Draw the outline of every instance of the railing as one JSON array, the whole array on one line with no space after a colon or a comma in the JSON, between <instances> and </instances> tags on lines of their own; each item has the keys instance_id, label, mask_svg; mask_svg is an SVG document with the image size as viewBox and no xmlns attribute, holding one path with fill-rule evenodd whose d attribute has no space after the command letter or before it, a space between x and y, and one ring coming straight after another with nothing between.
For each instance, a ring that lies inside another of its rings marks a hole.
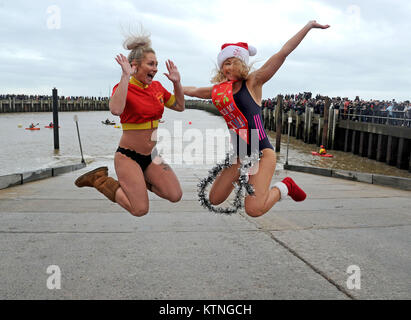
<instances>
[{"instance_id":1,"label":"railing","mask_svg":"<svg viewBox=\"0 0 411 320\"><path fill-rule=\"evenodd\" d=\"M377 113L381 115L371 115L353 112L353 110L348 110L348 113L347 113L340 109L338 120L348 120L360 122L365 122L377 124L381 124L395 126L400 126L411 127L411 117L407 116L407 113L403 111L395 111L391 112L396 116L389 116L389 111L380 111Z\"/></svg>"}]
</instances>

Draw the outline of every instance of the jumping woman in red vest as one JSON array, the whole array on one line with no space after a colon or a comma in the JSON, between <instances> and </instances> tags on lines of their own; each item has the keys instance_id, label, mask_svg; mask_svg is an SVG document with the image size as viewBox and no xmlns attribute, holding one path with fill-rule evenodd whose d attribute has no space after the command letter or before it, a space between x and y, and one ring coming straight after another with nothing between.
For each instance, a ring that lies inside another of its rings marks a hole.
<instances>
[{"instance_id":1,"label":"jumping woman in red vest","mask_svg":"<svg viewBox=\"0 0 411 320\"><path fill-rule=\"evenodd\" d=\"M226 121L230 131L233 148L239 158L245 155L249 156L254 152L260 153L260 159L258 163L258 170L249 176L249 183L254 187L254 194L246 196L244 206L247 214L254 217L260 216L266 213L276 202L289 196L296 201L303 201L306 197L305 193L291 178L287 177L270 188L270 184L275 170L276 162L276 155L270 143L262 125L261 114L262 86L271 79L284 62L286 58L300 43L309 31L313 28L327 29L330 25L320 25L315 21L311 21L293 37L259 69L249 74L248 57L256 54L256 49L246 43L224 44L217 58L219 70L212 82L217 84L212 87L184 87L184 95L206 99L211 99ZM229 167L225 167L217 177L212 186L209 195L209 202L213 205L221 204L226 200L234 188L233 183L239 180L240 174L240 164L237 160Z\"/></svg>"},{"instance_id":2,"label":"jumping woman in red vest","mask_svg":"<svg viewBox=\"0 0 411 320\"><path fill-rule=\"evenodd\" d=\"M114 159L114 163L118 181L108 176L108 167L100 167L79 177L74 183L79 187L94 187L112 201L117 203L135 216L143 216L149 211L149 202L147 189L153 192L159 196L172 202L178 202L182 196L182 191L178 180L174 172L158 155L155 147L156 143L155 134L165 106L176 111L184 111L185 107L183 90L180 81L180 75L174 63L168 59L166 66L169 72L165 74L174 85L174 95L170 94L159 82L152 80L158 71L157 67L158 63L149 36L130 36L124 43L124 47L131 51L127 58L121 54L115 59L122 69L121 81L115 86L109 104L110 111L114 115L120 116L123 132Z\"/></svg>"}]
</instances>

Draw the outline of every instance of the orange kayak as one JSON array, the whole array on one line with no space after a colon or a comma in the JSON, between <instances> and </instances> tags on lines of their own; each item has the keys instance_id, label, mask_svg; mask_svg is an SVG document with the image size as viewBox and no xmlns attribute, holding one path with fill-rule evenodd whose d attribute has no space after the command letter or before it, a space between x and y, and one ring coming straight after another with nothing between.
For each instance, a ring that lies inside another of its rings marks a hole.
<instances>
[{"instance_id":1,"label":"orange kayak","mask_svg":"<svg viewBox=\"0 0 411 320\"><path fill-rule=\"evenodd\" d=\"M313 156L314 155L315 155L323 157L333 157L333 155L329 154L321 154L317 152L313 151L311 152Z\"/></svg>"},{"instance_id":2,"label":"orange kayak","mask_svg":"<svg viewBox=\"0 0 411 320\"><path fill-rule=\"evenodd\" d=\"M33 127L35 128L24 128L27 130L40 130L40 128L39 128Z\"/></svg>"}]
</instances>

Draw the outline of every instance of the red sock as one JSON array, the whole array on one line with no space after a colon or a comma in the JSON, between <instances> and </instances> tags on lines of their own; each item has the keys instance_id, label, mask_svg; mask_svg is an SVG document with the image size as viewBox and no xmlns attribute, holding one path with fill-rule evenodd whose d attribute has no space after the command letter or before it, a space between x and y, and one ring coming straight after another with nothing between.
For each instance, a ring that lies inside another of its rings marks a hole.
<instances>
[{"instance_id":1,"label":"red sock","mask_svg":"<svg viewBox=\"0 0 411 320\"><path fill-rule=\"evenodd\" d=\"M288 195L295 201L302 201L306 199L306 194L294 181L294 180L289 177L287 177L282 180L282 182L287 186L288 190Z\"/></svg>"}]
</instances>

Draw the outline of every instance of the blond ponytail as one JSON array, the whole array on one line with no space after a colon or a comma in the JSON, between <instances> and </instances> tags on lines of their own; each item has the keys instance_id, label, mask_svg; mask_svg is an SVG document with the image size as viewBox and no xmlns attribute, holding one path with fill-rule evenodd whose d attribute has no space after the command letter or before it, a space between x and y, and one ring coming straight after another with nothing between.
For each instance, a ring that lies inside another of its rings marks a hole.
<instances>
[{"instance_id":1,"label":"blond ponytail","mask_svg":"<svg viewBox=\"0 0 411 320\"><path fill-rule=\"evenodd\" d=\"M149 34L141 30L139 34L129 34L126 38L123 43L124 48L131 51L128 56L128 59L130 63L135 59L139 65L146 53L156 53L151 47L151 40Z\"/></svg>"}]
</instances>

